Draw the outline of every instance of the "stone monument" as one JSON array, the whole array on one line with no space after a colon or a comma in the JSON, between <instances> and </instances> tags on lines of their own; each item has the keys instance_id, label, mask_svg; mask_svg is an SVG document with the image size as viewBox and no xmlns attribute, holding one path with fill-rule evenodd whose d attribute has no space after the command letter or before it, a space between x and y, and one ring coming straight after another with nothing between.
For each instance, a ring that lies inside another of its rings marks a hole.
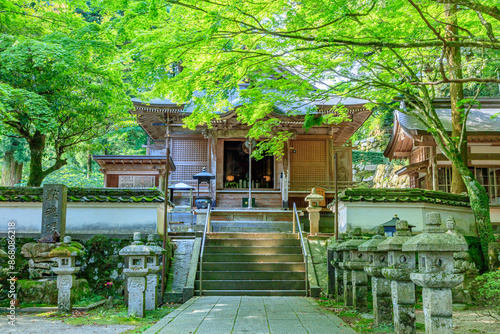
<instances>
[{"instance_id":1,"label":"stone monument","mask_svg":"<svg viewBox=\"0 0 500 334\"><path fill-rule=\"evenodd\" d=\"M382 226L378 226L376 230L376 234L369 240L360 245L358 248L360 252L367 252L369 264L364 268L365 272L371 277L372 285L374 325L378 326L382 324L388 324L392 323L392 314L391 283L389 280L382 275L382 268L387 267L387 260L388 254L384 251L378 250L378 245L383 242L386 238L384 234L384 229Z\"/></svg>"},{"instance_id":2,"label":"stone monument","mask_svg":"<svg viewBox=\"0 0 500 334\"><path fill-rule=\"evenodd\" d=\"M318 204L323 201L324 197L316 193L316 188L312 188L311 193L305 197L305 201L310 202L306 210L309 214L310 228L310 235L315 235L319 232L319 228L320 212L322 208Z\"/></svg>"},{"instance_id":3,"label":"stone monument","mask_svg":"<svg viewBox=\"0 0 500 334\"><path fill-rule=\"evenodd\" d=\"M459 284L463 281L463 275L454 273L454 261L453 256L455 252L463 252L467 251L468 247L466 242L452 233L445 233L441 226L441 218L439 213L430 212L426 216L426 223L422 234L417 235L406 242L403 246L403 251L413 252L417 252L419 259L419 263L418 272L414 273L410 275L412 281L416 284L423 287L423 302L426 333L433 334L442 334L453 333L452 321L452 294L451 289Z\"/></svg>"},{"instance_id":4,"label":"stone monument","mask_svg":"<svg viewBox=\"0 0 500 334\"><path fill-rule=\"evenodd\" d=\"M145 292L147 285L146 276L152 272L151 268L147 268L147 256L155 256L155 253L147 246L141 242L141 235L139 232L135 232L132 244L123 248L119 251L119 255L124 256L128 259L128 267L122 271L127 278L128 302L128 315L130 316L145 317Z\"/></svg>"},{"instance_id":5,"label":"stone monument","mask_svg":"<svg viewBox=\"0 0 500 334\"><path fill-rule=\"evenodd\" d=\"M145 310L155 310L158 305L158 273L161 269L159 262L159 258L161 255L166 253L166 250L159 246L155 242L154 235L150 234L148 237L148 241L146 245L148 247L153 251L154 255L152 256L147 256L147 268L151 269L151 273L146 276L147 282L147 286L145 292L145 303L146 301Z\"/></svg>"},{"instance_id":6,"label":"stone monument","mask_svg":"<svg viewBox=\"0 0 500 334\"><path fill-rule=\"evenodd\" d=\"M343 248L349 250L349 259L344 266L351 271L352 284L353 306L357 311L364 313L368 312L368 303L367 299L368 295L368 276L364 270L364 268L368 263L367 254L359 251L358 247L366 241L361 236L361 228L356 228L354 232L354 238L342 245Z\"/></svg>"},{"instance_id":7,"label":"stone monument","mask_svg":"<svg viewBox=\"0 0 500 334\"><path fill-rule=\"evenodd\" d=\"M410 274L415 270L416 263L415 254L412 252L402 252L402 245L412 237L406 220L400 220L396 222L396 231L393 237L389 237L378 245L378 251L388 252L388 267L382 269L383 276L391 281L391 293L393 308L393 314L394 330L396 334L412 334L416 333L415 316L415 285L410 278Z\"/></svg>"},{"instance_id":8,"label":"stone monument","mask_svg":"<svg viewBox=\"0 0 500 334\"><path fill-rule=\"evenodd\" d=\"M350 259L350 254L349 250L343 248L344 244L353 239L353 233L351 230L344 242L337 246L337 252L341 253L342 262L338 262L338 265L341 270L338 272L342 274L342 278L343 294L342 299L344 303L344 306L348 307L353 305L352 288L352 278L351 271L346 267L347 263Z\"/></svg>"},{"instance_id":9,"label":"stone monument","mask_svg":"<svg viewBox=\"0 0 500 334\"><path fill-rule=\"evenodd\" d=\"M60 184L46 184L43 188L42 222L41 231L41 238L49 237L55 234L59 234L60 238L64 238L66 225L67 192L67 186Z\"/></svg>"},{"instance_id":10,"label":"stone monument","mask_svg":"<svg viewBox=\"0 0 500 334\"><path fill-rule=\"evenodd\" d=\"M58 312L63 312L67 313L72 311L72 289L75 283L75 278L74 274L80 271L80 268L75 266L75 260L76 256L81 255L83 246L76 242L72 242L70 236L65 236L62 244L50 252L49 256L57 259L58 267L52 267L52 271L57 274L58 302Z\"/></svg>"}]
</instances>

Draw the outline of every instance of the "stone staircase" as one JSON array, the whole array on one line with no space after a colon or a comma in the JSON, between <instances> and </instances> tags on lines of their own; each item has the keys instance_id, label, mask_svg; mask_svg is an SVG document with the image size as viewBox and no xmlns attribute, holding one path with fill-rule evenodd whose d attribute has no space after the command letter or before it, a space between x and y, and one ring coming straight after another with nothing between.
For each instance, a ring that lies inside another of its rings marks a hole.
<instances>
[{"instance_id":1,"label":"stone staircase","mask_svg":"<svg viewBox=\"0 0 500 334\"><path fill-rule=\"evenodd\" d=\"M212 228L212 232L240 232L247 233L251 232L260 233L265 233L280 232L291 233L293 228L292 221L222 221L212 220L211 223Z\"/></svg>"},{"instance_id":2,"label":"stone staircase","mask_svg":"<svg viewBox=\"0 0 500 334\"><path fill-rule=\"evenodd\" d=\"M209 233L207 237L204 251L202 281L203 295L242 295L265 296L273 295L282 296L305 296L305 266L300 241L296 234L278 233ZM200 265L198 269L195 286L197 296L199 295L200 281Z\"/></svg>"}]
</instances>

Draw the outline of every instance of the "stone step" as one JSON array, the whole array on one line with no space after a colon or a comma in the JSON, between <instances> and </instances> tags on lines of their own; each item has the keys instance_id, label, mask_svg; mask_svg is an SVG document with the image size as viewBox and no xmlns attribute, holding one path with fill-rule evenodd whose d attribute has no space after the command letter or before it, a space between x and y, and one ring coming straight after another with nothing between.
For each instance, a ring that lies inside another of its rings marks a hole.
<instances>
[{"instance_id":1,"label":"stone step","mask_svg":"<svg viewBox=\"0 0 500 334\"><path fill-rule=\"evenodd\" d=\"M207 245L205 247L204 254L217 254L222 253L245 254L302 254L302 250L301 247L295 246L241 246L237 247L233 246L221 246Z\"/></svg>"},{"instance_id":2,"label":"stone step","mask_svg":"<svg viewBox=\"0 0 500 334\"><path fill-rule=\"evenodd\" d=\"M301 272L305 271L305 266L303 262L273 263L265 263L243 262L211 262L205 263L204 261L203 266L203 270L210 271L227 271L228 269L232 271L296 271Z\"/></svg>"},{"instance_id":3,"label":"stone step","mask_svg":"<svg viewBox=\"0 0 500 334\"><path fill-rule=\"evenodd\" d=\"M226 238L215 238L206 240L206 247L211 246L232 246L236 247L249 246L262 247L267 246L271 247L278 246L293 246L300 247L300 240L296 239L272 239L262 238L248 239Z\"/></svg>"},{"instance_id":4,"label":"stone step","mask_svg":"<svg viewBox=\"0 0 500 334\"><path fill-rule=\"evenodd\" d=\"M205 271L204 269L202 277L204 282L207 280L271 280L304 280L305 276L305 272L287 271ZM196 279L199 280L199 272L198 270Z\"/></svg>"},{"instance_id":5,"label":"stone step","mask_svg":"<svg viewBox=\"0 0 500 334\"><path fill-rule=\"evenodd\" d=\"M205 291L204 289L203 294L205 296L305 296L305 290L209 290ZM199 291L198 289L194 295L199 295Z\"/></svg>"},{"instance_id":6,"label":"stone step","mask_svg":"<svg viewBox=\"0 0 500 334\"><path fill-rule=\"evenodd\" d=\"M291 262L304 262L304 258L302 254L242 254L224 253L222 254L204 254L203 260L203 264L211 262L252 262L269 263L273 263L280 262L278 263Z\"/></svg>"},{"instance_id":7,"label":"stone step","mask_svg":"<svg viewBox=\"0 0 500 334\"><path fill-rule=\"evenodd\" d=\"M213 221L212 219L211 223L213 232L232 232L239 233L237 232L250 233L264 233L287 232L292 232L292 222L288 221Z\"/></svg>"},{"instance_id":8,"label":"stone step","mask_svg":"<svg viewBox=\"0 0 500 334\"><path fill-rule=\"evenodd\" d=\"M281 280L277 281L269 280L246 280L248 281L240 280L211 280L207 281L203 280L203 290L273 290L305 290L305 280ZM199 289L199 280L195 284L195 289Z\"/></svg>"},{"instance_id":9,"label":"stone step","mask_svg":"<svg viewBox=\"0 0 500 334\"><path fill-rule=\"evenodd\" d=\"M230 232L226 233L210 233L207 235L209 239L225 239L229 238L240 239L292 239L299 240L298 234L288 233L247 233Z\"/></svg>"}]
</instances>

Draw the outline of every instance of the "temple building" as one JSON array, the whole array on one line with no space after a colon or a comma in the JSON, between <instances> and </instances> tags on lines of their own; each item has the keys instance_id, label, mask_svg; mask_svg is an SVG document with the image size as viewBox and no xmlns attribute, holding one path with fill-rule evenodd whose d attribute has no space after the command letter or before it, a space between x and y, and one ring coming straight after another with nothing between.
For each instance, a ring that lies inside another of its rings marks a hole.
<instances>
[{"instance_id":1,"label":"temple building","mask_svg":"<svg viewBox=\"0 0 500 334\"><path fill-rule=\"evenodd\" d=\"M242 207L250 186L256 208L276 208L285 207L294 202L305 207L304 196L314 187L321 187L325 192L327 202L332 200L335 180L334 154L337 153L337 172L339 188L345 188L352 185L352 149L348 140L370 115L371 111L364 106L368 101L358 99L333 97L329 100L313 101L304 104L317 107L317 115L334 113L337 105L344 105L348 110L348 120L338 124L315 126L308 131L303 128L307 107L298 107L292 116L278 106L266 117L279 119L279 123L273 131L290 131L294 136L286 143L283 157L267 156L260 160L252 159L250 173L249 149L244 143L250 127L238 121L236 111L240 101L235 97L231 102L235 108L219 114L211 123L211 127L199 126L192 130L184 127L183 120L191 114L192 107L174 104L170 101L156 99L146 103L134 98L132 113L149 137L146 156L125 157L121 156L94 156L105 176L105 187L161 187L164 183L165 171L166 137L168 132L171 160L169 185L181 182L196 187L198 183L192 178L205 167L215 177L212 181L210 194L206 184L201 186L200 195L211 196L216 207ZM189 193L180 193L184 197Z\"/></svg>"},{"instance_id":2,"label":"temple building","mask_svg":"<svg viewBox=\"0 0 500 334\"><path fill-rule=\"evenodd\" d=\"M432 136L423 124L413 117L397 111L394 114L394 124L392 136L384 154L388 159L408 159L409 164L395 173L399 175L408 175L410 179L410 187L431 190L438 190L450 193L451 183L451 163L438 148ZM481 108L471 108L467 123L467 135L468 165L478 181L484 186L490 198L491 214L491 219L494 224L500 225L500 117L492 117L500 112L500 100L496 98L479 98ZM447 130L451 131L451 108L449 99L442 98L434 100L434 105L440 119Z\"/></svg>"}]
</instances>

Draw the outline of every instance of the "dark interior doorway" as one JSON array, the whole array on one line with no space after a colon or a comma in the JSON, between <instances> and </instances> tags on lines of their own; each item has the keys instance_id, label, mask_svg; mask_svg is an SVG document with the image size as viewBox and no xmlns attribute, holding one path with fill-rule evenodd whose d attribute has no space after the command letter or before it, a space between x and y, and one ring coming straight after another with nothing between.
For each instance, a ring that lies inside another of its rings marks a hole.
<instances>
[{"instance_id":1,"label":"dark interior doorway","mask_svg":"<svg viewBox=\"0 0 500 334\"><path fill-rule=\"evenodd\" d=\"M244 141L224 141L224 188L248 188L249 168L249 157L248 150L244 145ZM263 188L274 188L274 156L267 156L258 161L252 158L252 186L254 189Z\"/></svg>"}]
</instances>

